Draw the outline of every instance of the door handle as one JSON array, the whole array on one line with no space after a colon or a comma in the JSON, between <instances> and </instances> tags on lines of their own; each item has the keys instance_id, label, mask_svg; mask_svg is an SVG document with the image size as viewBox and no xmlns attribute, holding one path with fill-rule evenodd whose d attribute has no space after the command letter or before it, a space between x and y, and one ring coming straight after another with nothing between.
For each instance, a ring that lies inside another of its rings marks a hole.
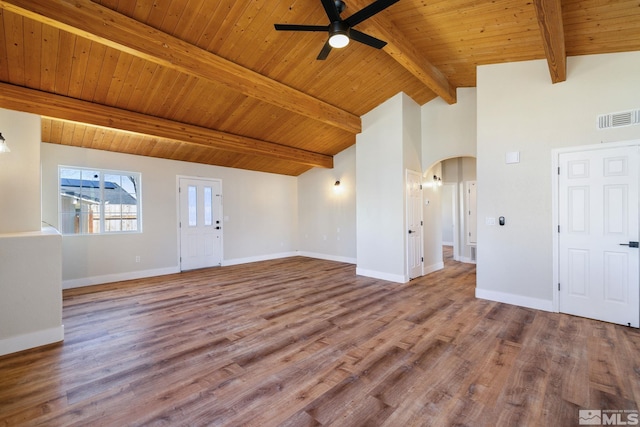
<instances>
[{"instance_id":1,"label":"door handle","mask_svg":"<svg viewBox=\"0 0 640 427\"><path fill-rule=\"evenodd\" d=\"M413 233L413 230L408 230L408 233L411 234Z\"/></svg>"},{"instance_id":2,"label":"door handle","mask_svg":"<svg viewBox=\"0 0 640 427\"><path fill-rule=\"evenodd\" d=\"M636 241L631 241L628 243L621 243L620 246L628 246L631 248L639 248L640 246L640 242Z\"/></svg>"}]
</instances>

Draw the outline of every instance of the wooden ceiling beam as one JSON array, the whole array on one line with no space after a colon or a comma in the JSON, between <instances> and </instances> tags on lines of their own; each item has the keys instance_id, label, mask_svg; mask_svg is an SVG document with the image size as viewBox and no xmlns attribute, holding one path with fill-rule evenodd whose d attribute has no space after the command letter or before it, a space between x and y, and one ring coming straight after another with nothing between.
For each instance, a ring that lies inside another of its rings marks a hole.
<instances>
[{"instance_id":1,"label":"wooden ceiling beam","mask_svg":"<svg viewBox=\"0 0 640 427\"><path fill-rule=\"evenodd\" d=\"M323 168L333 168L333 156L299 149L261 140L254 139L160 118L93 103L0 82L0 107L64 120L82 123L174 140L189 144L208 147L214 149L281 159L306 165Z\"/></svg>"},{"instance_id":2,"label":"wooden ceiling beam","mask_svg":"<svg viewBox=\"0 0 640 427\"><path fill-rule=\"evenodd\" d=\"M552 82L556 83L565 81L567 77L566 54L565 40L561 7L561 0L534 0L534 4L536 12L538 23L544 43L544 47Z\"/></svg>"},{"instance_id":3,"label":"wooden ceiling beam","mask_svg":"<svg viewBox=\"0 0 640 427\"><path fill-rule=\"evenodd\" d=\"M455 104L457 100L456 88L452 86L446 77L439 69L424 58L395 26L390 25L384 26L383 24L381 33L383 38L388 42L384 49L394 60L425 84L425 85L449 104Z\"/></svg>"},{"instance_id":4,"label":"wooden ceiling beam","mask_svg":"<svg viewBox=\"0 0 640 427\"><path fill-rule=\"evenodd\" d=\"M444 74L421 54L396 26L381 17L381 15L376 15L363 22L362 26L371 30L371 34L387 42L387 44L383 49L388 54L399 64L422 82L432 91L439 96L449 104L455 104L457 100L456 88L452 86ZM366 2L362 0L351 0L350 5L357 10L364 8L371 2Z\"/></svg>"},{"instance_id":5,"label":"wooden ceiling beam","mask_svg":"<svg viewBox=\"0 0 640 427\"><path fill-rule=\"evenodd\" d=\"M301 115L356 134L361 132L361 119L355 115L216 55L88 0L0 0L0 7L17 14L125 52L154 63L196 77L220 83L245 95Z\"/></svg>"}]
</instances>

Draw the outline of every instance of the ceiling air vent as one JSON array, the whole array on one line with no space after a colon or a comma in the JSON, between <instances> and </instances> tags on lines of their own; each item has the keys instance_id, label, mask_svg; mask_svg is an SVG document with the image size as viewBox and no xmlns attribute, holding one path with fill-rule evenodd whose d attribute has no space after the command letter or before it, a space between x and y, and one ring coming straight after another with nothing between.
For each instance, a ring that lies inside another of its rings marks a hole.
<instances>
[{"instance_id":1,"label":"ceiling air vent","mask_svg":"<svg viewBox=\"0 0 640 427\"><path fill-rule=\"evenodd\" d=\"M598 129L603 129L620 127L640 124L640 110L631 110L627 111L607 114L598 116Z\"/></svg>"}]
</instances>

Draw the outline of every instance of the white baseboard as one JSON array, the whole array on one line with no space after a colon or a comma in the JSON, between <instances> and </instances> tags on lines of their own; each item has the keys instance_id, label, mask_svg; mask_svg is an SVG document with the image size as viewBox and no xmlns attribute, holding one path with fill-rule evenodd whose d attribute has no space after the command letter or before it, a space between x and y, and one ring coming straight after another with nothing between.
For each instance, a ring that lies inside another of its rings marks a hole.
<instances>
[{"instance_id":1,"label":"white baseboard","mask_svg":"<svg viewBox=\"0 0 640 427\"><path fill-rule=\"evenodd\" d=\"M356 258L344 257L331 255L312 252L298 251L298 255L306 257L319 259L339 262L351 264L356 264L357 262Z\"/></svg>"},{"instance_id":2,"label":"white baseboard","mask_svg":"<svg viewBox=\"0 0 640 427\"><path fill-rule=\"evenodd\" d=\"M122 281L153 277L171 274L175 274L180 272L179 266L166 268L119 273L75 279L63 280L62 285L62 289L69 289L81 287L97 285ZM258 256L223 260L222 265L227 266L291 257L296 256L303 256L355 264L355 259L344 257L339 257L323 254L299 252L285 252Z\"/></svg>"},{"instance_id":3,"label":"white baseboard","mask_svg":"<svg viewBox=\"0 0 640 427\"><path fill-rule=\"evenodd\" d=\"M437 263L429 266L425 266L424 269L424 275L426 275L434 272L440 270L444 269L444 262L439 262Z\"/></svg>"},{"instance_id":4,"label":"white baseboard","mask_svg":"<svg viewBox=\"0 0 640 427\"><path fill-rule=\"evenodd\" d=\"M62 285L62 289L69 289L115 282L160 276L165 275L179 273L180 271L179 266L174 267L128 272L111 274L107 275L82 278L77 279L63 280Z\"/></svg>"},{"instance_id":5,"label":"white baseboard","mask_svg":"<svg viewBox=\"0 0 640 427\"><path fill-rule=\"evenodd\" d=\"M3 339L0 340L0 356L50 344L63 341L64 337L64 326L60 325L59 327L52 328L12 337Z\"/></svg>"},{"instance_id":6,"label":"white baseboard","mask_svg":"<svg viewBox=\"0 0 640 427\"><path fill-rule=\"evenodd\" d=\"M553 307L553 301L534 298L518 295L482 289L476 288L475 293L476 298L499 302L529 308L550 312L554 312Z\"/></svg>"},{"instance_id":7,"label":"white baseboard","mask_svg":"<svg viewBox=\"0 0 640 427\"><path fill-rule=\"evenodd\" d=\"M457 261L465 263L474 264L476 264L476 261L469 257L465 257L461 256Z\"/></svg>"},{"instance_id":8,"label":"white baseboard","mask_svg":"<svg viewBox=\"0 0 640 427\"><path fill-rule=\"evenodd\" d=\"M296 252L283 252L285 253L280 253L264 255L251 257L231 259L227 260L223 260L222 265L225 266L237 265L242 264L271 260L296 256L299 254Z\"/></svg>"},{"instance_id":9,"label":"white baseboard","mask_svg":"<svg viewBox=\"0 0 640 427\"><path fill-rule=\"evenodd\" d=\"M406 283L410 280L403 275L399 275L382 272L371 270L364 269L360 268L356 268L356 275L368 277L399 283Z\"/></svg>"},{"instance_id":10,"label":"white baseboard","mask_svg":"<svg viewBox=\"0 0 640 427\"><path fill-rule=\"evenodd\" d=\"M442 244L442 246L453 246L454 244L454 242L452 241L450 242L446 241L448 242L443 241Z\"/></svg>"}]
</instances>

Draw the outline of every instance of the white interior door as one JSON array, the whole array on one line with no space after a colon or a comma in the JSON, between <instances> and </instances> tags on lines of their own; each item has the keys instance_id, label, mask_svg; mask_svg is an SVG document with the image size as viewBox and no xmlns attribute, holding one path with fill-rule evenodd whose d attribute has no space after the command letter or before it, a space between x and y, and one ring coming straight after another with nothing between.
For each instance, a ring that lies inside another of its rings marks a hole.
<instances>
[{"instance_id":1,"label":"white interior door","mask_svg":"<svg viewBox=\"0 0 640 427\"><path fill-rule=\"evenodd\" d=\"M221 180L213 180L189 178L179 178L180 215L180 262L182 271L222 265L222 203Z\"/></svg>"},{"instance_id":2,"label":"white interior door","mask_svg":"<svg viewBox=\"0 0 640 427\"><path fill-rule=\"evenodd\" d=\"M639 287L640 249L636 246L639 239L638 184L640 164L638 146L625 146L559 154L559 230L558 243L559 311L584 317L638 327L640 320L640 292Z\"/></svg>"},{"instance_id":3,"label":"white interior door","mask_svg":"<svg viewBox=\"0 0 640 427\"><path fill-rule=\"evenodd\" d=\"M423 231L422 212L422 198L421 175L415 171L406 170L406 184L407 188L406 193L407 229L408 227L407 248L407 255L408 273L410 279L421 276L423 269L423 252L422 235Z\"/></svg>"}]
</instances>

